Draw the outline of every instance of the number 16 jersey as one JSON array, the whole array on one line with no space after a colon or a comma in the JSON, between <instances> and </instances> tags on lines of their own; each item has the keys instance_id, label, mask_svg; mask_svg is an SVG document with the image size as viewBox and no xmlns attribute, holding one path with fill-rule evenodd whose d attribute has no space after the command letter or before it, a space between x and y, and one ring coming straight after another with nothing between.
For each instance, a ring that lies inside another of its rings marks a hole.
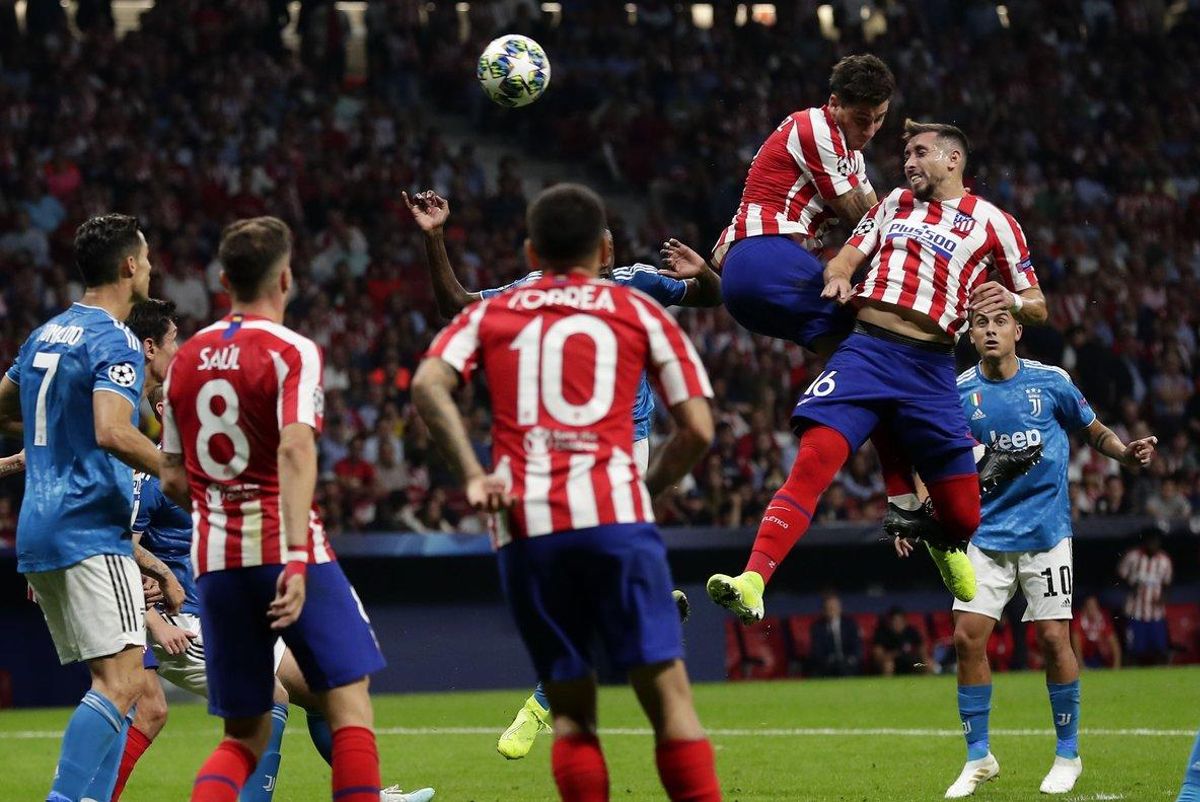
<instances>
[{"instance_id":1,"label":"number 16 jersey","mask_svg":"<svg viewBox=\"0 0 1200 802\"><path fill-rule=\"evenodd\" d=\"M281 431L289 424L302 423L320 433L323 414L322 357L315 343L280 324L261 317L233 314L202 330L181 346L168 371L163 422L163 452L183 455L193 506L192 564L197 575L219 570L284 563L287 547L281 531L278 458ZM309 563L320 563L335 559L314 506L309 518Z\"/></svg>"},{"instance_id":2,"label":"number 16 jersey","mask_svg":"<svg viewBox=\"0 0 1200 802\"><path fill-rule=\"evenodd\" d=\"M696 352L676 322L651 297L628 287L574 273L563 276L548 276L470 306L436 337L427 355L442 359L460 373L467 373L476 360L483 364L493 404L493 470L509 479L517 501L508 515L497 519L497 545L504 546L509 540L605 525L654 521L649 496L632 458L633 428L632 413L643 370L660 383L664 400L672 406L693 397L712 397L709 381Z\"/></svg>"}]
</instances>

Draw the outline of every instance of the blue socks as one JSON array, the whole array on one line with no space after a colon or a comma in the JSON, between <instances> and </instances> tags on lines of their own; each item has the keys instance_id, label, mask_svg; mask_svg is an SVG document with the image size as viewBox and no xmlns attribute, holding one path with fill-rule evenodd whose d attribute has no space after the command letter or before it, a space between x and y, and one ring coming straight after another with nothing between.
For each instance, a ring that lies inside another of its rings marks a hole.
<instances>
[{"instance_id":1,"label":"blue socks","mask_svg":"<svg viewBox=\"0 0 1200 802\"><path fill-rule=\"evenodd\" d=\"M307 710L307 725L313 745L324 760L332 767L333 741L333 735L329 724L322 714L316 711Z\"/></svg>"},{"instance_id":2,"label":"blue socks","mask_svg":"<svg viewBox=\"0 0 1200 802\"><path fill-rule=\"evenodd\" d=\"M550 710L550 704L548 698L546 697L543 684L540 681L535 688L532 695L537 703L545 710Z\"/></svg>"},{"instance_id":3,"label":"blue socks","mask_svg":"<svg viewBox=\"0 0 1200 802\"><path fill-rule=\"evenodd\" d=\"M967 760L977 760L985 757L989 752L988 726L992 692L992 684L985 685L961 686L958 689L958 700L959 712L967 747Z\"/></svg>"},{"instance_id":4,"label":"blue socks","mask_svg":"<svg viewBox=\"0 0 1200 802\"><path fill-rule=\"evenodd\" d=\"M1077 680L1070 683L1047 683L1047 687L1057 736L1056 756L1073 759L1078 757L1078 739L1080 704L1080 682Z\"/></svg>"},{"instance_id":5,"label":"blue socks","mask_svg":"<svg viewBox=\"0 0 1200 802\"><path fill-rule=\"evenodd\" d=\"M1198 733L1188 763L1183 785L1175 802L1200 802L1200 733Z\"/></svg>"},{"instance_id":6,"label":"blue socks","mask_svg":"<svg viewBox=\"0 0 1200 802\"><path fill-rule=\"evenodd\" d=\"M272 709L272 728L270 740L254 771L245 783L239 797L240 802L271 802L275 788L281 759L281 744L289 713L288 705L276 702Z\"/></svg>"},{"instance_id":7,"label":"blue socks","mask_svg":"<svg viewBox=\"0 0 1200 802\"><path fill-rule=\"evenodd\" d=\"M71 717L64 732L56 774L49 799L77 800L82 798L111 752L115 751L118 767L123 747L124 718L112 702L99 692L92 690L87 692ZM115 784L115 769L112 777Z\"/></svg>"},{"instance_id":8,"label":"blue socks","mask_svg":"<svg viewBox=\"0 0 1200 802\"><path fill-rule=\"evenodd\" d=\"M111 799L123 755L128 732L133 720L134 707L123 720L122 727L118 736L105 756L83 795L83 799L96 800L100 802L104 802Z\"/></svg>"}]
</instances>

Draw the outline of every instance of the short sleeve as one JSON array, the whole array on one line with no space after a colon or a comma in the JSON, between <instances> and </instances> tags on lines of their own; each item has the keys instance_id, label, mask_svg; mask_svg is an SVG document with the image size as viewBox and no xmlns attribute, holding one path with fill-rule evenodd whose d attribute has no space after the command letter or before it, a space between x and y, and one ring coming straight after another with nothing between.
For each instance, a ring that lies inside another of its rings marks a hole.
<instances>
[{"instance_id":1,"label":"short sleeve","mask_svg":"<svg viewBox=\"0 0 1200 802\"><path fill-rule=\"evenodd\" d=\"M141 347L135 336L122 325L115 325L110 329L102 329L102 334L89 348L93 381L93 392L108 391L125 397L136 410L140 404L144 378L145 362Z\"/></svg>"},{"instance_id":2,"label":"short sleeve","mask_svg":"<svg viewBox=\"0 0 1200 802\"><path fill-rule=\"evenodd\" d=\"M485 300L468 307L461 312L437 335L426 353L426 357L440 358L461 374L467 374L474 363L480 344L480 325L489 303Z\"/></svg>"},{"instance_id":3,"label":"short sleeve","mask_svg":"<svg viewBox=\"0 0 1200 802\"><path fill-rule=\"evenodd\" d=\"M847 148L843 137L836 125L831 125L823 109L809 109L794 115L795 123L787 139L787 150L804 173L809 176L822 198L828 201L861 186L865 173L861 179L860 174L864 169L862 155Z\"/></svg>"},{"instance_id":4,"label":"short sleeve","mask_svg":"<svg viewBox=\"0 0 1200 802\"><path fill-rule=\"evenodd\" d=\"M1001 282L1011 291L1018 292L1038 286L1039 282L1033 267L1025 236L1021 227L1011 215L1001 211L999 219L988 223L994 235L994 242L992 254Z\"/></svg>"},{"instance_id":5,"label":"short sleeve","mask_svg":"<svg viewBox=\"0 0 1200 802\"><path fill-rule=\"evenodd\" d=\"M1069 431L1074 431L1090 426L1097 416L1084 396L1067 376L1059 375L1056 395L1057 417L1065 429Z\"/></svg>"},{"instance_id":6,"label":"short sleeve","mask_svg":"<svg viewBox=\"0 0 1200 802\"><path fill-rule=\"evenodd\" d=\"M306 424L319 433L323 427L324 398L322 357L318 346L311 340L301 337L292 342L290 347L276 358L276 368L280 381L280 429L294 423Z\"/></svg>"},{"instance_id":7,"label":"short sleeve","mask_svg":"<svg viewBox=\"0 0 1200 802\"><path fill-rule=\"evenodd\" d=\"M683 299L687 290L687 285L684 281L660 274L656 269L649 265L637 264L627 268L619 268L613 272L613 278L618 282L634 288L648 295L663 306L678 305Z\"/></svg>"},{"instance_id":8,"label":"short sleeve","mask_svg":"<svg viewBox=\"0 0 1200 802\"><path fill-rule=\"evenodd\" d=\"M713 394L707 373L692 344L674 319L660 307L647 300L631 295L630 299L649 340L649 372L658 379L665 401L672 406L694 397L712 398Z\"/></svg>"},{"instance_id":9,"label":"short sleeve","mask_svg":"<svg viewBox=\"0 0 1200 802\"><path fill-rule=\"evenodd\" d=\"M531 283L540 279L543 274L539 271L533 271L518 279L506 285L496 288L492 288L481 290L479 294L481 299L488 299L493 298L508 291Z\"/></svg>"},{"instance_id":10,"label":"short sleeve","mask_svg":"<svg viewBox=\"0 0 1200 802\"><path fill-rule=\"evenodd\" d=\"M16 358L5 374L7 378L15 384L20 385L21 365L29 343L38 332L36 329L20 347Z\"/></svg>"},{"instance_id":11,"label":"short sleeve","mask_svg":"<svg viewBox=\"0 0 1200 802\"><path fill-rule=\"evenodd\" d=\"M878 249L886 216L886 206L889 200L885 198L870 209L857 224L846 244L855 248L864 254L871 255Z\"/></svg>"}]
</instances>

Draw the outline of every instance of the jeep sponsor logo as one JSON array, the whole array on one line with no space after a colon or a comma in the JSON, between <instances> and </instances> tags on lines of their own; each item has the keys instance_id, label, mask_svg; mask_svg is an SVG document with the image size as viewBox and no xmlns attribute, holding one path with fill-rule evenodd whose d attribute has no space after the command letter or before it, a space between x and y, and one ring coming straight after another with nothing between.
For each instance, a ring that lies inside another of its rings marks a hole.
<instances>
[{"instance_id":1,"label":"jeep sponsor logo","mask_svg":"<svg viewBox=\"0 0 1200 802\"><path fill-rule=\"evenodd\" d=\"M989 431L989 438L991 445L1003 449L1020 449L1040 444L1044 441L1039 430L1035 429L1015 432L1011 434L1007 433L998 434L995 430Z\"/></svg>"}]
</instances>

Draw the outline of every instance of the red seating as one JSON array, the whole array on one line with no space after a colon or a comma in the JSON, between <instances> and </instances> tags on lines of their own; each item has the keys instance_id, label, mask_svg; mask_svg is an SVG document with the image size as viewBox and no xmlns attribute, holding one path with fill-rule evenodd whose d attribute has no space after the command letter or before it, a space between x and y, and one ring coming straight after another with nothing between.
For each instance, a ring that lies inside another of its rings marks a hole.
<instances>
[{"instance_id":1,"label":"red seating","mask_svg":"<svg viewBox=\"0 0 1200 802\"><path fill-rule=\"evenodd\" d=\"M743 654L739 629L741 625L735 619L726 619L725 624L725 671L727 679L740 680L745 678L743 670Z\"/></svg>"},{"instance_id":2,"label":"red seating","mask_svg":"<svg viewBox=\"0 0 1200 802\"><path fill-rule=\"evenodd\" d=\"M767 679L786 677L788 670L788 660L782 623L778 617L769 617L761 621L741 628L741 637L747 676L754 679Z\"/></svg>"},{"instance_id":3,"label":"red seating","mask_svg":"<svg viewBox=\"0 0 1200 802\"><path fill-rule=\"evenodd\" d=\"M1172 653L1171 664L1185 664L1200 663L1200 607L1194 604L1171 604L1166 607L1166 617Z\"/></svg>"},{"instance_id":4,"label":"red seating","mask_svg":"<svg viewBox=\"0 0 1200 802\"><path fill-rule=\"evenodd\" d=\"M786 620L787 631L790 644L790 659L797 667L796 674L802 674L811 649L810 632L812 626L815 621L819 620L820 616L811 614L789 616Z\"/></svg>"}]
</instances>

